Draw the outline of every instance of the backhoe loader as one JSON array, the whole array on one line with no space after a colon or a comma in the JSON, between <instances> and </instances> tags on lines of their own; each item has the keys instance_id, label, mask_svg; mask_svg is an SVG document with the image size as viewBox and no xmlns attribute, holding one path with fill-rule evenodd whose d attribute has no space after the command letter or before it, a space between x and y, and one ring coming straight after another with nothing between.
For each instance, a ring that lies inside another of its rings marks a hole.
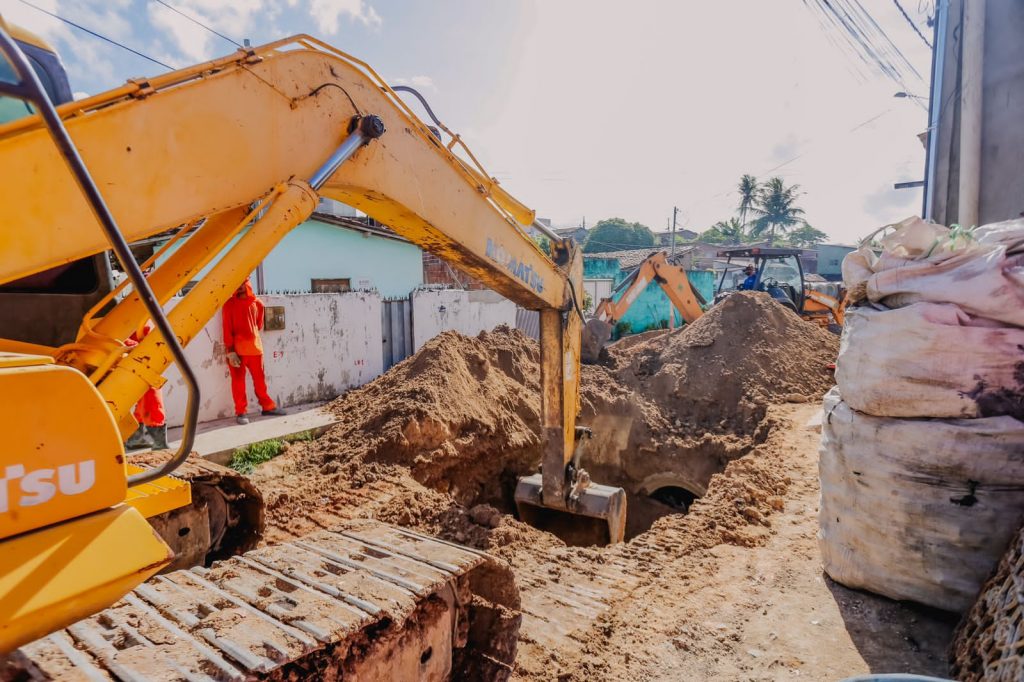
<instances>
[{"instance_id":1,"label":"backhoe loader","mask_svg":"<svg viewBox=\"0 0 1024 682\"><path fill-rule=\"evenodd\" d=\"M98 300L82 319L73 340L56 346L20 338L0 340L0 420L6 440L0 459L0 652L8 652L0 676L100 679L321 679L350 675L363 679L503 679L515 655L518 597L507 566L477 551L366 519L200 567L153 576L173 560L173 553L146 520L190 505L190 487L173 476L189 456L195 432L199 389L182 350L286 233L309 217L322 195L355 207L518 303L540 312L542 472L520 480L515 496L523 516L539 523L594 522L607 542L623 539L626 497L622 489L592 483L581 465L582 439L577 429L582 265L580 250L536 222L534 213L491 179L457 135L446 142L428 128L368 65L306 35L296 36L61 104L44 83L67 80L56 56L39 38L0 26L0 96L25 112L0 126L0 283L22 282L113 250L132 286L120 301ZM122 443L136 428L131 408L149 387L159 387L170 363L177 363L190 393L179 450L156 467L131 467ZM146 276L132 255L129 243L168 232L177 247ZM550 234L553 257L546 256L525 232L530 225ZM122 341L149 319L156 329L130 349ZM161 306L193 279L197 281L166 315ZM21 47L51 56L27 60Z\"/></svg>"},{"instance_id":2,"label":"backhoe loader","mask_svg":"<svg viewBox=\"0 0 1024 682\"><path fill-rule=\"evenodd\" d=\"M582 358L584 362L591 363L597 362L601 352L609 340L616 324L626 313L652 281L659 285L685 323L691 323L701 316L707 303L698 291L692 287L684 269L669 263L665 252L661 251L651 254L624 279L617 286L608 297L601 300L585 326L583 338Z\"/></svg>"},{"instance_id":3,"label":"backhoe loader","mask_svg":"<svg viewBox=\"0 0 1024 682\"><path fill-rule=\"evenodd\" d=\"M835 297L815 289L806 281L798 248L737 247L718 251L718 257L727 259L716 292L716 302L733 291L740 272L748 265L753 265L755 278L753 289L766 292L778 302L803 318L836 333L840 332L845 319L845 303L842 297ZM728 281L731 275L734 281Z\"/></svg>"}]
</instances>

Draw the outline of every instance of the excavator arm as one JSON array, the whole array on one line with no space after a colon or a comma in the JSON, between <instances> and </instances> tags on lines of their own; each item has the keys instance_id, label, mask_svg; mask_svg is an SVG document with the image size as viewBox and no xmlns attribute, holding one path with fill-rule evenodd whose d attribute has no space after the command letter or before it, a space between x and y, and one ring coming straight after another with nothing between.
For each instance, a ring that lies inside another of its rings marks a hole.
<instances>
[{"instance_id":1,"label":"excavator arm","mask_svg":"<svg viewBox=\"0 0 1024 682\"><path fill-rule=\"evenodd\" d=\"M58 107L57 113L127 242L173 231L176 246L146 278L153 297L162 304L197 276L199 280L166 316L175 338L185 346L282 238L312 213L322 195L361 210L524 307L540 311L543 461L539 485L522 484L530 493L523 504L601 519L610 541L622 540L626 502L623 490L590 484L578 461L577 434L582 256L573 243L553 239L553 258L548 258L525 233L535 215L491 180L463 145L468 162L455 153L459 137L443 144L368 65L308 36L299 36L149 79L131 81L120 88ZM120 508L133 491L173 471L188 453L181 453L165 466L126 478L122 439L136 427L130 410L149 387L159 387L175 353L158 331L129 350L122 342L152 315L138 289L108 310L110 298L97 304L83 322L76 341L58 349L0 340L0 392L5 403L29 405L16 414L67 414L60 438L35 446L34 432L0 456L9 473L29 459L51 473L68 471L69 490L87 478L75 443L92 433L95 484L82 494L54 494L44 500L24 488L7 490L0 511L0 547L6 569L28 564L51 546L43 535L61 529L63 538L82 516ZM6 175L0 196L0 284L110 249L94 205L83 195L38 113L0 126L0 164L22 171ZM62 566L48 565L68 590L29 609L9 591L26 588L24 582L0 580L0 620L7 622L0 650L110 601L166 563L165 556L142 572L136 567L72 609L61 608L74 600L74 584ZM81 395L70 406L52 378L73 384ZM30 421L5 424L8 433L39 427ZM117 573L118 557L111 557L105 572ZM14 621L26 629L11 633ZM163 510L151 504L146 515Z\"/></svg>"},{"instance_id":2,"label":"excavator arm","mask_svg":"<svg viewBox=\"0 0 1024 682\"><path fill-rule=\"evenodd\" d=\"M665 252L658 252L650 255L619 284L609 297L601 300L587 324L583 336L583 361L596 362L602 350L610 338L616 324L622 318L652 281L660 286L685 323L691 323L703 315L703 307L706 303L700 293L691 286L685 270L668 262Z\"/></svg>"},{"instance_id":3,"label":"excavator arm","mask_svg":"<svg viewBox=\"0 0 1024 682\"><path fill-rule=\"evenodd\" d=\"M836 326L841 327L845 324L845 313L846 303L845 298L838 298L805 286L804 293L805 300L804 307L804 314L813 316L826 318L830 316Z\"/></svg>"}]
</instances>

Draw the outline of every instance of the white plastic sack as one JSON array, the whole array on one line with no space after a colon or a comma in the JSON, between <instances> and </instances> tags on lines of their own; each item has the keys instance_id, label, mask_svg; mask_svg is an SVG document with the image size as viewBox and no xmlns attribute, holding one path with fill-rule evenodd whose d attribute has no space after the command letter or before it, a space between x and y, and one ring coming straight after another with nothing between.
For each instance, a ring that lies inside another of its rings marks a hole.
<instances>
[{"instance_id":1,"label":"white plastic sack","mask_svg":"<svg viewBox=\"0 0 1024 682\"><path fill-rule=\"evenodd\" d=\"M915 219L903 221L895 232L882 240L883 252L878 258L866 247L848 254L843 265L844 279L851 295L851 302L864 299L896 309L918 302L955 303L972 316L991 319L1024 327L1024 219L984 226L972 231L952 230Z\"/></svg>"},{"instance_id":2,"label":"white plastic sack","mask_svg":"<svg viewBox=\"0 0 1024 682\"><path fill-rule=\"evenodd\" d=\"M960 613L969 607L1024 517L1024 424L1008 416L962 420L916 420L873 417L856 412L841 400L836 387L825 398L819 468L821 487L819 542L825 570L834 580L852 588L868 590L894 599L909 600Z\"/></svg>"},{"instance_id":3,"label":"white plastic sack","mask_svg":"<svg viewBox=\"0 0 1024 682\"><path fill-rule=\"evenodd\" d=\"M904 308L889 310L863 306L848 309L836 367L836 380L846 403L856 410L875 416L902 417L967 418L1009 415L1024 420L1024 329L1000 325L989 320L971 318L954 304L917 303Z\"/></svg>"}]
</instances>

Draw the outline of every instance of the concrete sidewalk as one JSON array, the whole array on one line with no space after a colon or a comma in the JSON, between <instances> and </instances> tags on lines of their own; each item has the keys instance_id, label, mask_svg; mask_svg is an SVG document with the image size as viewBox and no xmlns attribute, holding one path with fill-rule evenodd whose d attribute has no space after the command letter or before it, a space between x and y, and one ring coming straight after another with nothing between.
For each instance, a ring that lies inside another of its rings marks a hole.
<instances>
[{"instance_id":1,"label":"concrete sidewalk","mask_svg":"<svg viewBox=\"0 0 1024 682\"><path fill-rule=\"evenodd\" d=\"M193 450L203 457L221 465L227 465L236 449L263 440L284 438L308 431L320 434L338 421L333 416L321 409L324 403L316 403L285 408L287 413L283 416L268 417L249 415L251 422L245 426L237 424L234 417L202 423L198 427ZM168 429L169 444L173 450L180 442L182 427Z\"/></svg>"}]
</instances>

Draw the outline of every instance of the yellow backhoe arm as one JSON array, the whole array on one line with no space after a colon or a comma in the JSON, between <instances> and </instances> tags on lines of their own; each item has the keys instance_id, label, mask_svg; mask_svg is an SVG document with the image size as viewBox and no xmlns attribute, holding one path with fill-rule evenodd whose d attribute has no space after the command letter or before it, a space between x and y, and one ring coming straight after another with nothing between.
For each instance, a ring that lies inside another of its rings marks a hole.
<instances>
[{"instance_id":1,"label":"yellow backhoe arm","mask_svg":"<svg viewBox=\"0 0 1024 682\"><path fill-rule=\"evenodd\" d=\"M805 287L804 292L805 299L804 310L805 314L816 315L831 315L836 325L843 326L845 321L845 312L846 304L845 300L841 300L824 293Z\"/></svg>"},{"instance_id":2,"label":"yellow backhoe arm","mask_svg":"<svg viewBox=\"0 0 1024 682\"><path fill-rule=\"evenodd\" d=\"M657 252L647 257L619 286L610 297L601 300L584 330L583 345L583 361L596 362L601 351L610 338L615 325L622 318L652 281L657 282L685 323L691 323L703 315L703 299L690 283L685 270L668 262L664 252Z\"/></svg>"}]
</instances>

